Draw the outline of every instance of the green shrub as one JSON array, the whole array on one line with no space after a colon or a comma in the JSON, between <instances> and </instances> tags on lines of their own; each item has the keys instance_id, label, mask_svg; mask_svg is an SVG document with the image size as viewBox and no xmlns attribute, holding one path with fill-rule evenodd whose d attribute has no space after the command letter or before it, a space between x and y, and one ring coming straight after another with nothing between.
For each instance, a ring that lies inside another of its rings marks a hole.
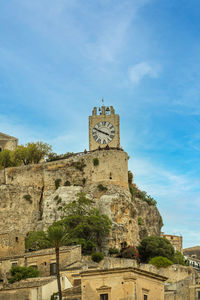
<instances>
[{"instance_id":1,"label":"green shrub","mask_svg":"<svg viewBox=\"0 0 200 300\"><path fill-rule=\"evenodd\" d=\"M139 259L139 254L137 248L133 246L129 246L127 247L122 249L121 252L120 257L124 258L133 259Z\"/></svg>"},{"instance_id":2,"label":"green shrub","mask_svg":"<svg viewBox=\"0 0 200 300\"><path fill-rule=\"evenodd\" d=\"M143 225L144 223L142 217L139 217L138 220L138 225Z\"/></svg>"},{"instance_id":3,"label":"green shrub","mask_svg":"<svg viewBox=\"0 0 200 300\"><path fill-rule=\"evenodd\" d=\"M58 293L53 293L51 296L50 300L56 300L57 299L56 295L57 297Z\"/></svg>"},{"instance_id":4,"label":"green shrub","mask_svg":"<svg viewBox=\"0 0 200 300\"><path fill-rule=\"evenodd\" d=\"M134 195L133 187L131 186L129 186L129 190L131 194L132 198Z\"/></svg>"},{"instance_id":5,"label":"green shrub","mask_svg":"<svg viewBox=\"0 0 200 300\"><path fill-rule=\"evenodd\" d=\"M161 217L160 215L159 222L160 227L163 227L164 224L163 223L162 215Z\"/></svg>"},{"instance_id":6,"label":"green shrub","mask_svg":"<svg viewBox=\"0 0 200 300\"><path fill-rule=\"evenodd\" d=\"M66 180L68 181L65 181L64 186L70 186L71 185L70 181Z\"/></svg>"},{"instance_id":7,"label":"green shrub","mask_svg":"<svg viewBox=\"0 0 200 300\"><path fill-rule=\"evenodd\" d=\"M93 160L93 164L94 166L98 166L99 164L99 159L98 158L94 158Z\"/></svg>"},{"instance_id":8,"label":"green shrub","mask_svg":"<svg viewBox=\"0 0 200 300\"><path fill-rule=\"evenodd\" d=\"M107 191L107 187L105 187L101 184L100 184L96 187L98 187L99 191Z\"/></svg>"},{"instance_id":9,"label":"green shrub","mask_svg":"<svg viewBox=\"0 0 200 300\"><path fill-rule=\"evenodd\" d=\"M72 165L77 169L81 171L83 171L83 170L86 165L83 159L80 160L76 162L73 162Z\"/></svg>"},{"instance_id":10,"label":"green shrub","mask_svg":"<svg viewBox=\"0 0 200 300\"><path fill-rule=\"evenodd\" d=\"M96 252L92 253L91 257L93 261L99 263L104 257L104 255L100 252Z\"/></svg>"},{"instance_id":11,"label":"green shrub","mask_svg":"<svg viewBox=\"0 0 200 300\"><path fill-rule=\"evenodd\" d=\"M56 179L55 182L55 188L58 189L60 185L61 181L61 179Z\"/></svg>"},{"instance_id":12,"label":"green shrub","mask_svg":"<svg viewBox=\"0 0 200 300\"><path fill-rule=\"evenodd\" d=\"M148 262L151 258L160 256L165 257L166 257L170 260L172 260L174 256L174 248L169 241L165 238L157 236L149 236L142 239L138 248L141 257L141 261L145 263L149 263Z\"/></svg>"},{"instance_id":13,"label":"green shrub","mask_svg":"<svg viewBox=\"0 0 200 300\"><path fill-rule=\"evenodd\" d=\"M25 267L17 266L13 266L10 271L11 278L9 278L9 283L13 283L20 280L28 278L39 277L39 271L36 269L32 267Z\"/></svg>"},{"instance_id":14,"label":"green shrub","mask_svg":"<svg viewBox=\"0 0 200 300\"><path fill-rule=\"evenodd\" d=\"M32 203L31 195L27 194L23 196L24 199L31 203Z\"/></svg>"},{"instance_id":15,"label":"green shrub","mask_svg":"<svg viewBox=\"0 0 200 300\"><path fill-rule=\"evenodd\" d=\"M139 188L134 184L130 184L129 182L129 190L131 194L132 197L135 198L139 198L139 199L144 201L150 205L156 206L157 203L156 200L149 195L144 191L139 190Z\"/></svg>"},{"instance_id":16,"label":"green shrub","mask_svg":"<svg viewBox=\"0 0 200 300\"><path fill-rule=\"evenodd\" d=\"M157 267L158 268L166 268L171 265L173 264L173 262L167 258L166 257L158 256L156 257L154 257L149 260L149 264L151 264Z\"/></svg>"},{"instance_id":17,"label":"green shrub","mask_svg":"<svg viewBox=\"0 0 200 300\"><path fill-rule=\"evenodd\" d=\"M117 256L120 252L117 248L113 247L115 248L109 248L109 253L108 251L109 255L113 255L117 254Z\"/></svg>"},{"instance_id":18,"label":"green shrub","mask_svg":"<svg viewBox=\"0 0 200 300\"><path fill-rule=\"evenodd\" d=\"M133 173L130 171L128 171L128 183L131 185L133 181Z\"/></svg>"},{"instance_id":19,"label":"green shrub","mask_svg":"<svg viewBox=\"0 0 200 300\"><path fill-rule=\"evenodd\" d=\"M182 253L178 251L176 251L172 260L174 264L187 265L187 259L186 261Z\"/></svg>"}]
</instances>

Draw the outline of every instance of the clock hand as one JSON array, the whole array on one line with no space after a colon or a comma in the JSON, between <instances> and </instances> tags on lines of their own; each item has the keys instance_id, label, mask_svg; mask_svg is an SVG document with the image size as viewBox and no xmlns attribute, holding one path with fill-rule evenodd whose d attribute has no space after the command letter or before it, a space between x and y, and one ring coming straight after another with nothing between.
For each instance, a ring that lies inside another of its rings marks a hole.
<instances>
[{"instance_id":1,"label":"clock hand","mask_svg":"<svg viewBox=\"0 0 200 300\"><path fill-rule=\"evenodd\" d=\"M99 132L109 136L109 134L100 130L96 128L95 129Z\"/></svg>"}]
</instances>

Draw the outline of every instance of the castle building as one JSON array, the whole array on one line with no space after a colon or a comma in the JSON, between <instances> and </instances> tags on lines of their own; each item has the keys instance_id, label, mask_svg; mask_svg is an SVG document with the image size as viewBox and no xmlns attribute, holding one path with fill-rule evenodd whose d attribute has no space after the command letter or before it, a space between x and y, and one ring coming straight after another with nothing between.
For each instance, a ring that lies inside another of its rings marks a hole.
<instances>
[{"instance_id":1,"label":"castle building","mask_svg":"<svg viewBox=\"0 0 200 300\"><path fill-rule=\"evenodd\" d=\"M18 143L18 139L14 137L10 136L0 132L0 153L3 150L15 150L17 147Z\"/></svg>"}]
</instances>

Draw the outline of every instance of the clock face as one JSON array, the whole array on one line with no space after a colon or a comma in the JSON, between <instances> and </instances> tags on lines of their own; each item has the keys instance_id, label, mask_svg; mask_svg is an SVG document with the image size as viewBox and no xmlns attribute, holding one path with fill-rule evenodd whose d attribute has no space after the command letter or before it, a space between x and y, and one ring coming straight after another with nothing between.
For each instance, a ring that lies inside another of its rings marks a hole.
<instances>
[{"instance_id":1,"label":"clock face","mask_svg":"<svg viewBox=\"0 0 200 300\"><path fill-rule=\"evenodd\" d=\"M113 139L115 135L115 129L113 125L109 122L107 121L103 121L98 123L93 127L92 134L95 141L100 144L109 144Z\"/></svg>"}]
</instances>

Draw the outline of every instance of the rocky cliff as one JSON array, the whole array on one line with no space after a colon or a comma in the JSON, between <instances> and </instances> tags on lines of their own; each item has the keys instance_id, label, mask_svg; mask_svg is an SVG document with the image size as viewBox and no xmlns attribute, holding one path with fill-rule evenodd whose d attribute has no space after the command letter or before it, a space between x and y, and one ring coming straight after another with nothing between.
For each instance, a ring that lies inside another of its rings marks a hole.
<instances>
[{"instance_id":1,"label":"rocky cliff","mask_svg":"<svg viewBox=\"0 0 200 300\"><path fill-rule=\"evenodd\" d=\"M121 243L126 242L130 245L137 245L142 237L149 235L159 235L161 227L161 217L156 207L148 205L147 203L139 199L132 199L128 187L128 180L127 155L124 151L118 150L102 150L80 156L75 156L63 160L52 162L7 169L0 171L0 233L10 232L14 230L25 236L28 231L41 229L45 229L54 221L58 220L62 213L62 207L66 204L76 199L77 192L85 192L99 210L103 213L109 216L112 221L112 228L108 243L109 247L115 247L120 248ZM98 161L97 165L93 160Z\"/></svg>"}]
</instances>

